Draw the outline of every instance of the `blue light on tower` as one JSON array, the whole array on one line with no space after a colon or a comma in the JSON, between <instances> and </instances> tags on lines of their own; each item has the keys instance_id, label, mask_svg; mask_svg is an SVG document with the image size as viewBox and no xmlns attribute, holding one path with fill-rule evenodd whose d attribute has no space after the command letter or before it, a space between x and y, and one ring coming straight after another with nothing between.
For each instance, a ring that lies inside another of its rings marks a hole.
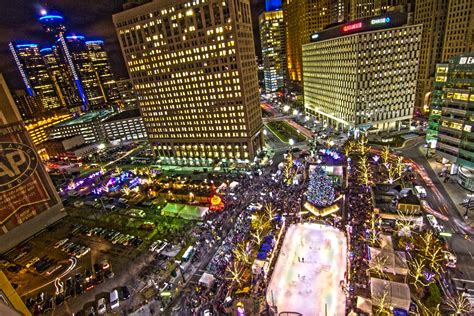
<instances>
[{"instance_id":1,"label":"blue light on tower","mask_svg":"<svg viewBox=\"0 0 474 316\"><path fill-rule=\"evenodd\" d=\"M267 12L270 11L281 10L282 8L282 0L266 0L265 3L265 7Z\"/></svg>"}]
</instances>

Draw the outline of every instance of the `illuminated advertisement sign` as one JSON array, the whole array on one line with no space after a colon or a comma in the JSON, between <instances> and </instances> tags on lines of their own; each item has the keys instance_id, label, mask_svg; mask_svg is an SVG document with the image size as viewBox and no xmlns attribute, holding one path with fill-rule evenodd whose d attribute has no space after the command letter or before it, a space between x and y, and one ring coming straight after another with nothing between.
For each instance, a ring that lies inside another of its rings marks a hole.
<instances>
[{"instance_id":1,"label":"illuminated advertisement sign","mask_svg":"<svg viewBox=\"0 0 474 316\"><path fill-rule=\"evenodd\" d=\"M474 64L474 57L460 57L459 62L459 64L463 65L468 64Z\"/></svg>"},{"instance_id":2,"label":"illuminated advertisement sign","mask_svg":"<svg viewBox=\"0 0 474 316\"><path fill-rule=\"evenodd\" d=\"M344 26L343 28L343 32L345 32L358 29L362 28L362 22L356 22L358 23L349 24Z\"/></svg>"},{"instance_id":3,"label":"illuminated advertisement sign","mask_svg":"<svg viewBox=\"0 0 474 316\"><path fill-rule=\"evenodd\" d=\"M315 33L310 36L310 42L318 42L344 36L350 36L354 34L379 30L403 26L407 24L407 14L402 12L392 12L379 16L359 19L351 22L341 24Z\"/></svg>"},{"instance_id":4,"label":"illuminated advertisement sign","mask_svg":"<svg viewBox=\"0 0 474 316\"><path fill-rule=\"evenodd\" d=\"M371 21L371 25L378 24L383 24L388 23L390 22L390 18L388 17L381 17L383 18L379 18L373 19Z\"/></svg>"},{"instance_id":5,"label":"illuminated advertisement sign","mask_svg":"<svg viewBox=\"0 0 474 316\"><path fill-rule=\"evenodd\" d=\"M40 161L34 146L29 138L27 133L22 124L18 124L5 127L0 126L0 227L1 225L0 235L7 232L40 214L59 204L60 201Z\"/></svg>"}]
</instances>

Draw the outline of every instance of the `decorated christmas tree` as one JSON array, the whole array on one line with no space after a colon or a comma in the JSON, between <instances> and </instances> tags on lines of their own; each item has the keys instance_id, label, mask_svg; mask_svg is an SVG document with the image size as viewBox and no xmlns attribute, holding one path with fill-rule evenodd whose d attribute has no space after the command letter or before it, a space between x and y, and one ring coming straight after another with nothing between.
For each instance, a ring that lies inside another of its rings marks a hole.
<instances>
[{"instance_id":1,"label":"decorated christmas tree","mask_svg":"<svg viewBox=\"0 0 474 316\"><path fill-rule=\"evenodd\" d=\"M307 200L312 204L319 207L323 207L331 205L334 201L335 197L335 191L331 180L320 166L317 166L310 176L310 179L307 192Z\"/></svg>"}]
</instances>

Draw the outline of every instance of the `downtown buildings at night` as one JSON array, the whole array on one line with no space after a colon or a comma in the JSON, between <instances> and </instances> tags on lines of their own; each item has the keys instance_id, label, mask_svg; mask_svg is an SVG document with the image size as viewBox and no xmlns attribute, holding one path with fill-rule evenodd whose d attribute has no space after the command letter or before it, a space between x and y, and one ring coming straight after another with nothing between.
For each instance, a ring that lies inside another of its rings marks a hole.
<instances>
[{"instance_id":1,"label":"downtown buildings at night","mask_svg":"<svg viewBox=\"0 0 474 316\"><path fill-rule=\"evenodd\" d=\"M166 0L150 2L114 15L113 19L129 74L139 97L139 104L149 139L157 155L161 157L176 157L182 159L227 159L252 160L263 144L262 125L250 7L249 0L227 1L176 1Z\"/></svg>"},{"instance_id":2,"label":"downtown buildings at night","mask_svg":"<svg viewBox=\"0 0 474 316\"><path fill-rule=\"evenodd\" d=\"M448 64L437 64L429 121L429 127L426 138L431 148L436 148L436 154L450 162L451 166L450 174L457 174L457 180L459 184L470 191L474 191L474 75L474 53L469 53L451 58Z\"/></svg>"},{"instance_id":3,"label":"downtown buildings at night","mask_svg":"<svg viewBox=\"0 0 474 316\"><path fill-rule=\"evenodd\" d=\"M416 107L419 109L423 108L425 113L428 112L430 103L431 93L435 79L436 63L447 63L449 59L462 53L474 51L474 7L471 0L448 1L444 0L417 0L414 9L414 24L423 24L423 32L421 44L419 67L419 74L417 86Z\"/></svg>"},{"instance_id":4,"label":"downtown buildings at night","mask_svg":"<svg viewBox=\"0 0 474 316\"><path fill-rule=\"evenodd\" d=\"M120 97L116 88L105 48L102 40L88 41L83 36L67 35L64 19L61 15L55 13L40 15L39 20L48 36L51 46L41 47L37 44L19 44L11 42L9 47L19 71L28 95L32 97L37 97L41 106L36 112L58 109L72 109L79 107L84 111L95 108L99 108L115 103Z\"/></svg>"},{"instance_id":5,"label":"downtown buildings at night","mask_svg":"<svg viewBox=\"0 0 474 316\"><path fill-rule=\"evenodd\" d=\"M399 12L385 15L352 21L311 35L312 42L303 46L303 64L305 107L307 113L329 123L329 125L347 128L375 128L381 131L399 130L403 124L408 125L411 121L413 113L422 25L406 25L406 15Z\"/></svg>"},{"instance_id":6,"label":"downtown buildings at night","mask_svg":"<svg viewBox=\"0 0 474 316\"><path fill-rule=\"evenodd\" d=\"M265 92L269 93L274 92L285 85L285 80L287 71L286 60L285 29L283 15L283 11L280 9L272 11L264 11L259 17L260 38L262 49L263 68L264 76L264 84Z\"/></svg>"}]
</instances>

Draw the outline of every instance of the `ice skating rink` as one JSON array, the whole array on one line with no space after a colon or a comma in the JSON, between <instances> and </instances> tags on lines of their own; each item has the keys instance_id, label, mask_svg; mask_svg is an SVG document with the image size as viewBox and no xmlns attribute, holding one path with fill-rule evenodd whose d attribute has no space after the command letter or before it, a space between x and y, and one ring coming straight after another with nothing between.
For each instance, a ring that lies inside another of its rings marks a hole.
<instances>
[{"instance_id":1,"label":"ice skating rink","mask_svg":"<svg viewBox=\"0 0 474 316\"><path fill-rule=\"evenodd\" d=\"M307 316L325 315L325 307L329 316L345 316L345 296L340 284L344 277L346 269L346 259L347 251L346 238L342 232L332 227L318 224L305 223L289 226L267 291L267 301L270 306L275 305L278 312L297 312Z\"/></svg>"}]
</instances>

